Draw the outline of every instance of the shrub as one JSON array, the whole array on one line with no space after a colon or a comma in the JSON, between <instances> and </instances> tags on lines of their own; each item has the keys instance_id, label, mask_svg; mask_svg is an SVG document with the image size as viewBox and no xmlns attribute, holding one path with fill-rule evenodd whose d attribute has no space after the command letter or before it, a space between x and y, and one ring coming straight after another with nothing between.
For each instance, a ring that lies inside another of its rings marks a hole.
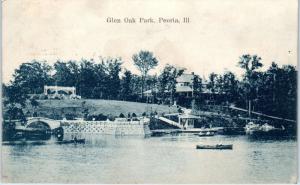
<instances>
[{"instance_id":1,"label":"shrub","mask_svg":"<svg viewBox=\"0 0 300 185\"><path fill-rule=\"evenodd\" d=\"M68 120L75 120L76 116L76 114L68 113L66 115L65 113L65 118Z\"/></svg>"},{"instance_id":2,"label":"shrub","mask_svg":"<svg viewBox=\"0 0 300 185\"><path fill-rule=\"evenodd\" d=\"M96 118L96 120L100 121L104 121L107 120L108 117L102 114L99 114Z\"/></svg>"}]
</instances>

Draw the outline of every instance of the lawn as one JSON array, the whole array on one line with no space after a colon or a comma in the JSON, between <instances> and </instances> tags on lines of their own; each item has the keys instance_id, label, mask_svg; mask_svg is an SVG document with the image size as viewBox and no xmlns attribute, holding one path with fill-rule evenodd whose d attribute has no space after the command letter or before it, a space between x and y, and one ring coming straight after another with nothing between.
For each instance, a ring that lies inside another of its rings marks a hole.
<instances>
[{"instance_id":1,"label":"lawn","mask_svg":"<svg viewBox=\"0 0 300 185\"><path fill-rule=\"evenodd\" d=\"M89 114L95 115L102 114L106 115L119 116L122 112L125 116L129 113L134 113L141 116L144 112L148 113L156 111L158 113L173 113L178 111L177 107L173 106L162 105L154 104L150 104L134 102L123 101L109 100L104 100L86 99L84 100L39 100L39 106L35 109L39 116L46 116L52 114L56 114L61 115L69 113L76 114L79 118L83 115L82 113L84 109L88 109ZM29 105L26 111L33 112L32 108Z\"/></svg>"}]
</instances>

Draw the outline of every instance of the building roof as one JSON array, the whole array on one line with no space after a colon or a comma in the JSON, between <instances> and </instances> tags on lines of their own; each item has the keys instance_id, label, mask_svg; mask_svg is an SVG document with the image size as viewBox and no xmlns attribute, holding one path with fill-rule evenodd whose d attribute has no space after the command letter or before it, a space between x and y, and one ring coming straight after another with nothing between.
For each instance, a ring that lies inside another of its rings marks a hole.
<instances>
[{"instance_id":1,"label":"building roof","mask_svg":"<svg viewBox=\"0 0 300 185\"><path fill-rule=\"evenodd\" d=\"M180 83L187 82L192 83L193 81L194 75L192 74L182 74L181 76L177 77L176 82Z\"/></svg>"},{"instance_id":2,"label":"building roof","mask_svg":"<svg viewBox=\"0 0 300 185\"><path fill-rule=\"evenodd\" d=\"M191 87L189 86L176 86L176 92L192 92L193 91Z\"/></svg>"},{"instance_id":3,"label":"building roof","mask_svg":"<svg viewBox=\"0 0 300 185\"><path fill-rule=\"evenodd\" d=\"M66 90L66 91L70 90L74 90L77 88L73 87L61 86L46 86L45 84L44 89L57 90L55 89L60 90Z\"/></svg>"}]
</instances>

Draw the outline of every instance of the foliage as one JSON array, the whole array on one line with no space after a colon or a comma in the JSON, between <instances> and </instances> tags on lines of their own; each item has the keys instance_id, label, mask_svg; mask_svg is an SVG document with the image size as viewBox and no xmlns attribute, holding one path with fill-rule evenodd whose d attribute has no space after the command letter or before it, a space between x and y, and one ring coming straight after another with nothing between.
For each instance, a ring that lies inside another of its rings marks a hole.
<instances>
[{"instance_id":1,"label":"foliage","mask_svg":"<svg viewBox=\"0 0 300 185\"><path fill-rule=\"evenodd\" d=\"M128 70L127 69L124 73L124 75L121 82L121 93L123 96L123 100L131 100L132 94L133 94L132 85L132 77L133 79L132 73Z\"/></svg>"},{"instance_id":2,"label":"foliage","mask_svg":"<svg viewBox=\"0 0 300 185\"><path fill-rule=\"evenodd\" d=\"M142 81L141 92L143 98L144 86L145 80L149 71L154 68L158 65L158 60L154 57L152 52L146 51L141 50L138 54L134 54L132 57L134 64L138 69L141 73L142 77Z\"/></svg>"},{"instance_id":3,"label":"foliage","mask_svg":"<svg viewBox=\"0 0 300 185\"><path fill-rule=\"evenodd\" d=\"M108 97L110 99L114 99L114 97L118 97L120 89L120 81L119 74L121 71L121 67L122 63L121 58L114 58L116 59L109 58L104 62L106 71L108 76L107 75L108 80L106 84L108 84L109 89L108 94L109 92Z\"/></svg>"},{"instance_id":4,"label":"foliage","mask_svg":"<svg viewBox=\"0 0 300 185\"><path fill-rule=\"evenodd\" d=\"M79 71L78 67L75 62L71 61L68 62L68 63L58 60L54 65L55 73L53 77L55 80L55 84L59 86L76 86L76 82L78 77Z\"/></svg>"},{"instance_id":5,"label":"foliage","mask_svg":"<svg viewBox=\"0 0 300 185\"><path fill-rule=\"evenodd\" d=\"M26 119L22 109L23 108L26 106L26 100L28 99L28 95L23 91L19 89L22 89L18 86L10 85L5 88L5 92L4 105L6 109L5 108L6 111L4 113L4 118L10 120L20 120L25 121Z\"/></svg>"},{"instance_id":6,"label":"foliage","mask_svg":"<svg viewBox=\"0 0 300 185\"><path fill-rule=\"evenodd\" d=\"M9 120L21 120L22 124L23 123L26 121L26 117L23 112L22 108L21 108L14 106L8 106L7 112L5 113L4 118L4 119Z\"/></svg>"},{"instance_id":7,"label":"foliage","mask_svg":"<svg viewBox=\"0 0 300 185\"><path fill-rule=\"evenodd\" d=\"M241 68L245 70L245 74L242 76L244 77L241 85L243 86L244 90L244 96L248 99L245 101L248 101L250 106L251 101L255 99L257 94L256 93L256 88L258 81L258 80L260 77L260 73L256 71L264 65L261 62L261 58L256 55L251 55L247 54L241 56L239 61L238 64Z\"/></svg>"},{"instance_id":8,"label":"foliage","mask_svg":"<svg viewBox=\"0 0 300 185\"><path fill-rule=\"evenodd\" d=\"M29 63L22 63L18 69L16 69L14 74L13 75L13 81L11 81L12 86L17 86L19 89L25 93L36 94L43 92L43 87L48 84L51 80L50 74L51 68L48 64L45 63L45 61L40 61L34 60Z\"/></svg>"},{"instance_id":9,"label":"foliage","mask_svg":"<svg viewBox=\"0 0 300 185\"><path fill-rule=\"evenodd\" d=\"M199 76L200 75L194 75L193 80L193 96L196 98L198 98L200 95L203 89L202 80Z\"/></svg>"},{"instance_id":10,"label":"foliage","mask_svg":"<svg viewBox=\"0 0 300 185\"><path fill-rule=\"evenodd\" d=\"M159 94L162 99L166 99L169 93L172 102L174 100L174 96L176 91L176 78L183 74L183 71L184 73L185 69L180 69L168 64L164 67L164 68L162 72L158 78L159 84Z\"/></svg>"},{"instance_id":11,"label":"foliage","mask_svg":"<svg viewBox=\"0 0 300 185\"><path fill-rule=\"evenodd\" d=\"M32 98L31 100L30 98L30 102L31 106L37 108L35 107L39 106L39 103L36 99Z\"/></svg>"},{"instance_id":12,"label":"foliage","mask_svg":"<svg viewBox=\"0 0 300 185\"><path fill-rule=\"evenodd\" d=\"M52 66L48 65L45 61L32 60L31 62L21 64L19 68L14 71L13 78L9 84L2 84L3 88L5 117L9 119L23 119L24 115L21 111L26 106L26 102L29 96L35 97L31 94L42 94L44 85L75 86L77 91L76 93L84 98L104 99L108 99L132 101L145 101L141 95L144 90L152 90L153 102L172 103L176 100L178 103L180 98L176 94L176 79L184 73L185 69L180 69L167 63L159 75L148 75L149 71L158 65L158 61L150 51L141 51L132 57L134 64L140 70L141 75L132 74L130 70L122 70L122 58L100 58L99 62L92 59L83 59L79 61L70 60L66 61L59 60ZM266 71L260 71L262 65L262 59L256 55L245 54L240 57L237 65L244 70L241 80L238 80L235 74L229 71L219 75L214 73L210 74L207 81L201 78L195 73L192 86L193 92L193 97L189 99L184 99L182 102L190 103L193 99L196 104L205 104L212 102L216 105L227 105L234 104L239 107L248 109L250 104L252 110L275 116L292 119L296 120L297 76L297 71L295 67L290 65L278 66L274 61ZM31 106L35 108L39 105L34 97L30 100ZM82 107L84 111L82 112L86 119L89 114L89 110L85 108L84 101Z\"/></svg>"},{"instance_id":13,"label":"foliage","mask_svg":"<svg viewBox=\"0 0 300 185\"><path fill-rule=\"evenodd\" d=\"M220 75L217 81L218 81L217 87L219 92L224 93L225 101L228 102L234 102L239 95L238 94L238 81L233 73L229 71L228 71L221 75Z\"/></svg>"},{"instance_id":14,"label":"foliage","mask_svg":"<svg viewBox=\"0 0 300 185\"><path fill-rule=\"evenodd\" d=\"M255 105L257 109L265 113L282 117L287 117L292 119L296 119L296 112L297 108L296 104L297 92L297 72L294 66L286 65L280 68L274 61L266 72L262 74L262 76L257 84L257 97L254 105Z\"/></svg>"},{"instance_id":15,"label":"foliage","mask_svg":"<svg viewBox=\"0 0 300 185\"><path fill-rule=\"evenodd\" d=\"M207 88L212 92L210 93L215 94L217 89L217 84L216 86L217 82L217 74L213 73L212 72L209 76L209 80L207 86Z\"/></svg>"}]
</instances>

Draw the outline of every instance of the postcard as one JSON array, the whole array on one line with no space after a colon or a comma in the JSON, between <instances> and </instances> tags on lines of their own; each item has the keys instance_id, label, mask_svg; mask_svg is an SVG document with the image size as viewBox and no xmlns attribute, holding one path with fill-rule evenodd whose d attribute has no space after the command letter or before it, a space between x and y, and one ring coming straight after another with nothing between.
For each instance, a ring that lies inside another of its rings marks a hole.
<instances>
[{"instance_id":1,"label":"postcard","mask_svg":"<svg viewBox=\"0 0 300 185\"><path fill-rule=\"evenodd\" d=\"M158 1L118 0L2 0L2 98L1 183L111 184L185 184L298 183L297 103L297 88L298 0L292 0L225 0L164 0Z\"/></svg>"}]
</instances>

